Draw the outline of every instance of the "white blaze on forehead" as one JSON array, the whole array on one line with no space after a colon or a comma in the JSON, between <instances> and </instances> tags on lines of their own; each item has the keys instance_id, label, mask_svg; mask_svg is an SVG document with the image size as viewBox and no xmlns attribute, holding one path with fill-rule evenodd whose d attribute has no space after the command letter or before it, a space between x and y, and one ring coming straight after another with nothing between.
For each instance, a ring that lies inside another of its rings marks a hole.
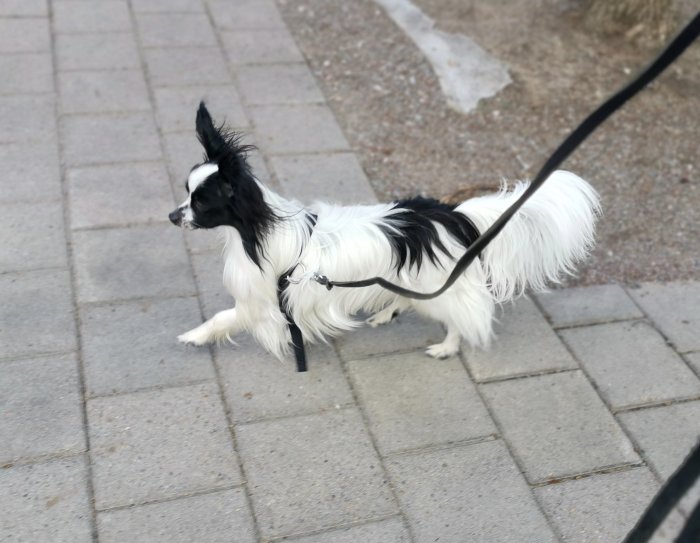
<instances>
[{"instance_id":1,"label":"white blaze on forehead","mask_svg":"<svg viewBox=\"0 0 700 543\"><path fill-rule=\"evenodd\" d=\"M190 172L187 182L188 191L189 191L187 198L178 208L182 210L183 224L191 224L194 219L192 210L190 206L191 200L191 196L195 189L212 174L218 172L218 165L213 163L206 163L199 166Z\"/></svg>"},{"instance_id":2,"label":"white blaze on forehead","mask_svg":"<svg viewBox=\"0 0 700 543\"><path fill-rule=\"evenodd\" d=\"M205 180L214 173L218 172L218 165L213 163L205 163L192 170L188 178L188 187L190 194Z\"/></svg>"}]
</instances>

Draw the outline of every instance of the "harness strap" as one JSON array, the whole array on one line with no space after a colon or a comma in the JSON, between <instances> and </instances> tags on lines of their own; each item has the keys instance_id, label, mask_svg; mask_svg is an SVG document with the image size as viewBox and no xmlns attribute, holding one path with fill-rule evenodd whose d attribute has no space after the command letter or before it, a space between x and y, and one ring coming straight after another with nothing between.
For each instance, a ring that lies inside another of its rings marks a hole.
<instances>
[{"instance_id":1,"label":"harness strap","mask_svg":"<svg viewBox=\"0 0 700 543\"><path fill-rule=\"evenodd\" d=\"M302 332L296 323L283 300L283 293L290 283L289 278L299 264L297 263L281 275L278 280L277 291L278 302L280 310L284 315L287 321L291 337L298 372L307 372L307 362ZM311 233L317 222L318 216L314 213L308 213L308 217L310 224Z\"/></svg>"},{"instance_id":2,"label":"harness strap","mask_svg":"<svg viewBox=\"0 0 700 543\"><path fill-rule=\"evenodd\" d=\"M296 267L296 265L279 277L278 282L277 293L280 310L284 315L287 321L291 337L293 349L296 361L298 372L307 372L307 362L302 332L292 317L283 301L283 293L289 284L289 277L293 272Z\"/></svg>"},{"instance_id":3,"label":"harness strap","mask_svg":"<svg viewBox=\"0 0 700 543\"><path fill-rule=\"evenodd\" d=\"M442 287L431 293L423 293L404 288L379 277L356 281L333 281L324 275L316 274L313 278L329 290L335 287L357 288L377 285L404 297L423 300L435 298L447 290L505 226L510 219L556 169L586 138L615 112L657 77L684 52L687 47L700 35L700 11L653 62L633 80L607 100L588 116L559 146L552 154L518 200L511 205L466 251L458 261L448 279Z\"/></svg>"}]
</instances>

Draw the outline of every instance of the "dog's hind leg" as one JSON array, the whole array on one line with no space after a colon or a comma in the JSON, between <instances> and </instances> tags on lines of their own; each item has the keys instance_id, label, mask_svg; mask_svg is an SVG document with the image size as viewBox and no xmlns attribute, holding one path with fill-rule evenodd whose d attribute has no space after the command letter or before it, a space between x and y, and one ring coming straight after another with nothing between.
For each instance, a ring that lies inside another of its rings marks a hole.
<instances>
[{"instance_id":1,"label":"dog's hind leg","mask_svg":"<svg viewBox=\"0 0 700 543\"><path fill-rule=\"evenodd\" d=\"M197 327L177 337L179 341L186 344L200 346L209 343L230 339L230 336L237 333L243 329L240 325L236 316L236 307L216 313L213 317Z\"/></svg>"},{"instance_id":2,"label":"dog's hind leg","mask_svg":"<svg viewBox=\"0 0 700 543\"><path fill-rule=\"evenodd\" d=\"M398 298L387 306L387 307L376 313L366 321L372 328L389 322L410 306L404 299Z\"/></svg>"},{"instance_id":3,"label":"dog's hind leg","mask_svg":"<svg viewBox=\"0 0 700 543\"><path fill-rule=\"evenodd\" d=\"M426 353L433 358L444 359L456 354L460 348L460 343L461 335L457 327L453 325L447 325L447 335L442 343L432 345L426 349Z\"/></svg>"}]
</instances>

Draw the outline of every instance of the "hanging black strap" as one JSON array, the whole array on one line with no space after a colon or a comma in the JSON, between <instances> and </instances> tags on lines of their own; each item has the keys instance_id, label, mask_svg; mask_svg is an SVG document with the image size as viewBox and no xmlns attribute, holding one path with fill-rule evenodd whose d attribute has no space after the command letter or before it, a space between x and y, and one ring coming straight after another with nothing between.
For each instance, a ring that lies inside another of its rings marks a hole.
<instances>
[{"instance_id":1,"label":"hanging black strap","mask_svg":"<svg viewBox=\"0 0 700 543\"><path fill-rule=\"evenodd\" d=\"M445 283L441 288L431 293L423 293L404 288L379 277L356 281L333 281L322 275L316 275L315 280L329 289L336 287L356 288L377 285L404 297L416 299L432 299L446 291L505 226L510 219L544 182L584 140L616 111L658 76L683 53L688 46L700 35L700 11L667 47L644 71L595 110L568 136L552 154L518 200L514 203L472 244L458 261L454 269Z\"/></svg>"},{"instance_id":2,"label":"hanging black strap","mask_svg":"<svg viewBox=\"0 0 700 543\"><path fill-rule=\"evenodd\" d=\"M290 334L298 372L307 372L307 362L302 332L294 320L283 300L283 293L290 283L289 278L296 268L298 264L292 267L280 276L278 280L277 291L278 302L280 310L284 315L287 321ZM318 218L317 214L308 212L307 217L309 223L310 235L312 234Z\"/></svg>"},{"instance_id":3,"label":"hanging black strap","mask_svg":"<svg viewBox=\"0 0 700 543\"><path fill-rule=\"evenodd\" d=\"M646 543L653 535L672 509L676 506L685 493L690 489L700 476L700 441L677 470L667 481L663 487L655 497L635 526L622 543ZM677 538L675 543L697 543L700 539L700 503L697 503L687 523Z\"/></svg>"},{"instance_id":4,"label":"hanging black strap","mask_svg":"<svg viewBox=\"0 0 700 543\"><path fill-rule=\"evenodd\" d=\"M307 363L302 333L298 326L289 312L286 305L283 300L283 293L289 284L289 277L297 266L295 266L280 276L278 280L277 293L279 306L287 321L291 337L293 349L296 361L298 373L307 371Z\"/></svg>"}]
</instances>

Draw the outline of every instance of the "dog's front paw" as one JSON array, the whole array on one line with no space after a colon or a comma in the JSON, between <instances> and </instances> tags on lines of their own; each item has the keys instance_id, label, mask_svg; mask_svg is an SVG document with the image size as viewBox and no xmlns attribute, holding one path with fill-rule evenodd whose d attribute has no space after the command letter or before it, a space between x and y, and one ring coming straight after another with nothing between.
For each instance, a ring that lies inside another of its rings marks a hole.
<instances>
[{"instance_id":1,"label":"dog's front paw","mask_svg":"<svg viewBox=\"0 0 700 543\"><path fill-rule=\"evenodd\" d=\"M451 345L447 345L444 343L440 343L429 346L426 351L427 355L437 359L445 359L456 354L460 348L455 348Z\"/></svg>"},{"instance_id":2,"label":"dog's front paw","mask_svg":"<svg viewBox=\"0 0 700 543\"><path fill-rule=\"evenodd\" d=\"M210 336L206 327L206 323L196 328L189 331L178 336L178 341L187 345L202 346L210 342Z\"/></svg>"}]
</instances>

